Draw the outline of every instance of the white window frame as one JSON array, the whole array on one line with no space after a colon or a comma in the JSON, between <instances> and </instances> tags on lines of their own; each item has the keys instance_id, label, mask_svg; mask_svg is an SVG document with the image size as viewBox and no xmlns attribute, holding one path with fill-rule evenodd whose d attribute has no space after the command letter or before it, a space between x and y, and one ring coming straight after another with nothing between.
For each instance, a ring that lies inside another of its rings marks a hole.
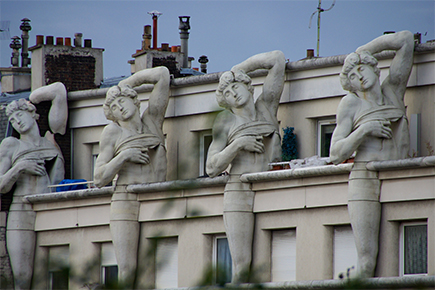
<instances>
[{"instance_id":1,"label":"white window frame","mask_svg":"<svg viewBox=\"0 0 435 290\"><path fill-rule=\"evenodd\" d=\"M334 117L335 118L322 119L318 120L317 123L317 155L322 158L330 158L328 157L323 157L321 156L322 140L321 135L322 137L322 126L332 125L336 125L336 118Z\"/></svg>"},{"instance_id":2,"label":"white window frame","mask_svg":"<svg viewBox=\"0 0 435 290\"><path fill-rule=\"evenodd\" d=\"M404 232L405 234L404 228L407 226L413 226L426 225L427 231L428 229L428 222L426 221L416 221L414 222L411 221L407 222L403 222L400 224L399 233L399 276L403 277L404 276L427 276L428 274L429 273L409 274L404 274L405 263L404 260L405 259L404 255L404 251L405 237Z\"/></svg>"},{"instance_id":3,"label":"white window frame","mask_svg":"<svg viewBox=\"0 0 435 290\"><path fill-rule=\"evenodd\" d=\"M218 244L218 240L221 239L227 239L227 236L224 234L217 234L213 236L213 251L212 256L213 274L213 284L216 284L217 282L217 272L216 272L218 267L217 262L217 257L218 253L217 252ZM232 269L234 269L235 268L234 263L232 260Z\"/></svg>"},{"instance_id":4,"label":"white window frame","mask_svg":"<svg viewBox=\"0 0 435 290\"><path fill-rule=\"evenodd\" d=\"M204 165L205 161L207 157L205 150L204 151L205 140L204 140L206 136L211 136L212 138L212 130L210 129L211 130L206 130L199 132L199 176L202 176L206 174L206 169Z\"/></svg>"}]
</instances>

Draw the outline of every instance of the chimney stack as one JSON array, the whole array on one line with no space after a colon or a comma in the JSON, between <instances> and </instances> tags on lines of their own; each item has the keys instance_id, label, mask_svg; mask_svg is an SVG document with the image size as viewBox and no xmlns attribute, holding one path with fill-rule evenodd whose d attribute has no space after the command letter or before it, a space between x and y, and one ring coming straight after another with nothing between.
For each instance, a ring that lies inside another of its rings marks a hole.
<instances>
[{"instance_id":1,"label":"chimney stack","mask_svg":"<svg viewBox=\"0 0 435 290\"><path fill-rule=\"evenodd\" d=\"M83 34L81 33L75 33L74 44L75 47L82 47L82 38Z\"/></svg>"},{"instance_id":2,"label":"chimney stack","mask_svg":"<svg viewBox=\"0 0 435 290\"><path fill-rule=\"evenodd\" d=\"M188 45L189 33L190 25L189 20L190 22L190 16L179 16L179 24L181 44L181 53L185 54L184 55L183 58L182 68L188 68Z\"/></svg>"},{"instance_id":3,"label":"chimney stack","mask_svg":"<svg viewBox=\"0 0 435 290\"><path fill-rule=\"evenodd\" d=\"M21 34L22 44L22 51L21 55L22 57L22 61L21 65L22 67L26 67L30 64L30 60L28 50L28 46L29 32L31 29L30 23L29 25L30 20L26 18L21 19L22 23L20 26L20 30L22 30L22 36Z\"/></svg>"},{"instance_id":4,"label":"chimney stack","mask_svg":"<svg viewBox=\"0 0 435 290\"><path fill-rule=\"evenodd\" d=\"M19 65L19 49L22 47L20 43L20 39L18 36L14 36L10 45L10 47L13 50L11 60L11 65L14 67L18 67Z\"/></svg>"},{"instance_id":5,"label":"chimney stack","mask_svg":"<svg viewBox=\"0 0 435 290\"><path fill-rule=\"evenodd\" d=\"M314 49L307 49L307 58L314 58Z\"/></svg>"},{"instance_id":6,"label":"chimney stack","mask_svg":"<svg viewBox=\"0 0 435 290\"><path fill-rule=\"evenodd\" d=\"M145 25L144 28L143 40L142 45L142 50L147 50L151 48L151 37L152 39L151 30L151 25Z\"/></svg>"}]
</instances>

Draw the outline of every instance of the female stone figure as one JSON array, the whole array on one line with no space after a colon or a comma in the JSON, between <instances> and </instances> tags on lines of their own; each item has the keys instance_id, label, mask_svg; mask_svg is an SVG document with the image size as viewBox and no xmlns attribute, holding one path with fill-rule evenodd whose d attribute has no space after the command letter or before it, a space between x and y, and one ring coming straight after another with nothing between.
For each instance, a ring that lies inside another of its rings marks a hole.
<instances>
[{"instance_id":1,"label":"female stone figure","mask_svg":"<svg viewBox=\"0 0 435 290\"><path fill-rule=\"evenodd\" d=\"M165 67L156 67L149 69L141 70L108 90L103 108L106 118L114 122L105 127L100 139L100 153L96 162L94 182L99 188L111 182L117 174L118 176L116 186L154 182L165 181L167 165L162 127L169 98L170 71ZM139 236L139 204L136 194L115 190L111 200L110 228L119 270L119 279L121 284L128 289L133 288L137 265L137 255ZM149 100L148 107L140 117L140 105L136 91L131 88L145 83L154 84Z\"/></svg>"},{"instance_id":2,"label":"female stone figure","mask_svg":"<svg viewBox=\"0 0 435 290\"><path fill-rule=\"evenodd\" d=\"M349 92L341 101L337 110L337 126L332 137L330 155L331 161L337 164L350 157L352 153L356 151L355 162L349 178L348 209L355 239L358 256L358 273L360 277L373 277L375 273L376 262L378 253L378 242L381 208L379 200L380 190L380 183L377 173L366 169L366 165L368 161L402 159L408 157L409 145L408 124L404 102L404 96L408 79L412 68L414 44L413 34L407 30L393 34L383 35L360 47L346 58L340 77L343 88ZM391 63L388 76L381 84L379 80L380 71L377 67L377 60L371 55L386 50L395 50L396 54Z\"/></svg>"},{"instance_id":3,"label":"female stone figure","mask_svg":"<svg viewBox=\"0 0 435 290\"><path fill-rule=\"evenodd\" d=\"M6 114L14 129L20 134L20 138L10 137L4 139L0 145L0 193L6 193L13 190L13 198L8 215L6 238L7 246L14 279L15 289L30 289L32 277L35 245L35 236L34 227L36 214L29 203L23 202L22 197L31 194L45 193L49 192L48 186L59 183L64 177L64 161L60 150L50 132L47 132L46 137L41 137L39 129L36 121L39 116L34 105L23 98L10 103L6 108ZM64 112L67 108L65 87L60 83L53 84L33 91L30 98L33 102L37 103L43 100L52 100L51 114L53 116L49 122L50 127L60 132L65 131L66 119Z\"/></svg>"},{"instance_id":4,"label":"female stone figure","mask_svg":"<svg viewBox=\"0 0 435 290\"><path fill-rule=\"evenodd\" d=\"M281 148L278 122L276 116L280 98L284 87L285 57L281 51L273 51L252 56L222 75L216 93L218 104L226 109L217 116L213 126L213 140L208 151L207 166L207 172L211 178L221 173L231 164L230 179L225 187L224 200L224 211L223 215L226 233L234 266L232 279L232 283L239 283L248 282L252 255L252 247L254 224L254 216L253 212L254 194L249 185L241 182L239 178L241 174L255 172L267 171L269 162L281 161ZM245 74L258 69L267 69L268 73L263 86L263 92L254 103L253 90L250 77Z\"/></svg>"}]
</instances>

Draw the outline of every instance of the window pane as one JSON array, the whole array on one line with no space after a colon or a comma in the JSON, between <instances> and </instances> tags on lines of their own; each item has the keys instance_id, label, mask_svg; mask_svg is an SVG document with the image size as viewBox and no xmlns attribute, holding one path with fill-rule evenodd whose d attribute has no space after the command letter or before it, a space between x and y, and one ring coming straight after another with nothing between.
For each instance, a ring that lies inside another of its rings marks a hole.
<instances>
[{"instance_id":1,"label":"window pane","mask_svg":"<svg viewBox=\"0 0 435 290\"><path fill-rule=\"evenodd\" d=\"M329 125L321 125L321 137L320 135L321 141L321 148L320 152L321 156L319 157L329 157L330 146L331 142L332 134L335 128L336 124L331 124Z\"/></svg>"},{"instance_id":2,"label":"window pane","mask_svg":"<svg viewBox=\"0 0 435 290\"><path fill-rule=\"evenodd\" d=\"M163 238L157 240L156 255L156 267L155 286L157 289L166 288L174 288L178 287L178 238Z\"/></svg>"},{"instance_id":3,"label":"window pane","mask_svg":"<svg viewBox=\"0 0 435 290\"><path fill-rule=\"evenodd\" d=\"M357 267L357 254L354 237L351 226L338 226L334 227L334 231L333 258L334 269L333 278L335 279L342 278L340 277L346 278L349 272L349 276L352 277L352 272L355 272Z\"/></svg>"},{"instance_id":4,"label":"window pane","mask_svg":"<svg viewBox=\"0 0 435 290\"><path fill-rule=\"evenodd\" d=\"M217 246L217 257L216 274L216 283L220 284L229 283L231 282L232 274L232 260L230 252L227 238L219 238L216 240Z\"/></svg>"},{"instance_id":5,"label":"window pane","mask_svg":"<svg viewBox=\"0 0 435 290\"><path fill-rule=\"evenodd\" d=\"M206 166L208 152L210 145L212 141L212 135L205 135L203 136L204 140L204 144L203 151L204 152L203 165L204 170L203 174L206 174L205 170Z\"/></svg>"},{"instance_id":6,"label":"window pane","mask_svg":"<svg viewBox=\"0 0 435 290\"><path fill-rule=\"evenodd\" d=\"M416 225L414 226L405 226L404 229L404 274L427 274L427 225Z\"/></svg>"},{"instance_id":7,"label":"window pane","mask_svg":"<svg viewBox=\"0 0 435 290\"><path fill-rule=\"evenodd\" d=\"M105 267L104 268L104 280L103 282L107 289L115 288L117 286L118 280L118 266L107 266Z\"/></svg>"},{"instance_id":8,"label":"window pane","mask_svg":"<svg viewBox=\"0 0 435 290\"><path fill-rule=\"evenodd\" d=\"M51 281L51 289L55 290L59 290L68 289L68 280L69 278L68 271L66 268L65 270L59 271L50 272Z\"/></svg>"},{"instance_id":9,"label":"window pane","mask_svg":"<svg viewBox=\"0 0 435 290\"><path fill-rule=\"evenodd\" d=\"M272 234L271 264L271 274L272 282L285 281L296 281L296 230L280 230L278 231L273 231Z\"/></svg>"}]
</instances>

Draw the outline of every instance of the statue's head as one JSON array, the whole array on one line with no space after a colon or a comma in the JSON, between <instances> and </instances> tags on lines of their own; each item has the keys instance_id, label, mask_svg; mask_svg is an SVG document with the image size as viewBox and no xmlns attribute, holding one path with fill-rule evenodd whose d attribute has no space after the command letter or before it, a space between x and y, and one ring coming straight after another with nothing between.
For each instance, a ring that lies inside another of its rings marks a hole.
<instances>
[{"instance_id":1,"label":"statue's head","mask_svg":"<svg viewBox=\"0 0 435 290\"><path fill-rule=\"evenodd\" d=\"M238 82L245 84L247 88L251 95L253 95L254 89L254 88L251 83L251 79L247 74L242 71L233 72L231 71L227 71L221 75L218 87L216 91L216 96L218 104L222 107L229 109L231 108L230 104L227 102L223 94L223 92L229 85L233 83Z\"/></svg>"},{"instance_id":2,"label":"statue's head","mask_svg":"<svg viewBox=\"0 0 435 290\"><path fill-rule=\"evenodd\" d=\"M351 70L355 67L361 65L366 65L372 68L374 73L379 77L381 72L377 66L378 62L376 58L367 51L363 51L359 53L352 53L347 56L344 63L342 70L340 74L340 81L343 88L345 90L353 92L356 89L352 86L348 75Z\"/></svg>"},{"instance_id":3,"label":"statue's head","mask_svg":"<svg viewBox=\"0 0 435 290\"><path fill-rule=\"evenodd\" d=\"M106 98L104 103L103 106L104 113L107 119L113 121L117 121L113 114L112 115L111 107L110 109L112 103L116 98L121 97L127 97L131 98L133 102L140 111L140 102L137 98L137 92L128 85L124 85L126 86L114 86L109 89L106 94Z\"/></svg>"},{"instance_id":4,"label":"statue's head","mask_svg":"<svg viewBox=\"0 0 435 290\"><path fill-rule=\"evenodd\" d=\"M39 119L39 115L36 112L36 108L33 104L28 101L24 99L19 99L12 102L6 106L6 114L10 123L13 127L19 134L23 134L29 130L37 124L35 121Z\"/></svg>"},{"instance_id":5,"label":"statue's head","mask_svg":"<svg viewBox=\"0 0 435 290\"><path fill-rule=\"evenodd\" d=\"M39 116L36 112L36 107L30 102L23 98L18 100L13 101L6 106L6 114L8 118L10 118L12 114L18 111L26 111L30 113L35 120L39 120Z\"/></svg>"}]
</instances>

